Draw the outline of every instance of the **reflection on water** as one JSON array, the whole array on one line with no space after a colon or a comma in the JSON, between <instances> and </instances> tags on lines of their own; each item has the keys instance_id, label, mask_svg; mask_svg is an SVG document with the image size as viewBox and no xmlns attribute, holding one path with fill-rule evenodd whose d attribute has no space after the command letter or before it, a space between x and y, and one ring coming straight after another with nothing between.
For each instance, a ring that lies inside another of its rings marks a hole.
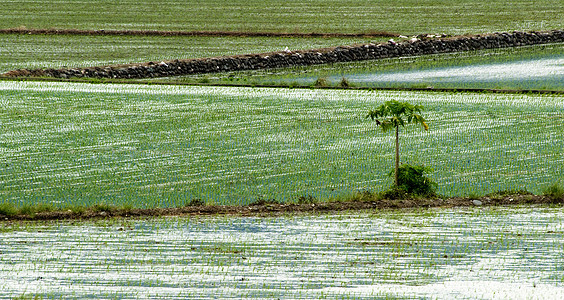
<instances>
[{"instance_id":1,"label":"reflection on water","mask_svg":"<svg viewBox=\"0 0 564 300\"><path fill-rule=\"evenodd\" d=\"M559 79L564 85L564 57L557 57L534 60L518 61L509 63L476 65L445 68L417 71L395 72L360 74L351 75L346 77L351 81L357 83L398 82L474 82L478 81L489 82L508 80L534 80L543 78L550 80ZM334 80L340 80L340 78L335 77Z\"/></svg>"},{"instance_id":2,"label":"reflection on water","mask_svg":"<svg viewBox=\"0 0 564 300\"><path fill-rule=\"evenodd\" d=\"M279 80L286 83L291 82L306 85L312 85L318 78L325 78L329 85L338 86L344 77L351 85L359 87L374 87L378 88L397 87L419 88L425 87L462 89L466 88L475 89L502 89L533 90L537 89L550 90L564 90L564 56L560 55L547 56L509 61L503 63L493 62L486 62L475 64L441 67L442 62L438 63L439 67L428 67L420 69L413 69L411 65L398 64L396 69L382 71L378 69L379 61L373 61L374 66L368 70L356 73L353 68L346 71L334 70L325 75L300 75Z\"/></svg>"},{"instance_id":3,"label":"reflection on water","mask_svg":"<svg viewBox=\"0 0 564 300\"><path fill-rule=\"evenodd\" d=\"M456 209L352 213L332 215L265 218L174 218L143 220L119 220L71 224L59 223L10 229L9 223L0 234L0 299L36 295L40 298L111 299L384 299L564 299L564 214L561 208L493 208L477 207L473 209Z\"/></svg>"}]
</instances>

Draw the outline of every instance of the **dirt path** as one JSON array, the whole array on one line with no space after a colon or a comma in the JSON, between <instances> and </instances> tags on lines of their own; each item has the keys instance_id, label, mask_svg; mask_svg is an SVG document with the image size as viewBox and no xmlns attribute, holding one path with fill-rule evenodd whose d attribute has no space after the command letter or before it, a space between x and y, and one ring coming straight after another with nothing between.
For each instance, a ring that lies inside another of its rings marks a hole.
<instances>
[{"instance_id":1,"label":"dirt path","mask_svg":"<svg viewBox=\"0 0 564 300\"><path fill-rule=\"evenodd\" d=\"M190 206L175 208L136 209L110 208L91 207L78 212L69 210L45 212L24 215L0 216L0 222L50 220L79 220L117 218L141 218L167 216L179 216L183 217L198 216L216 216L227 215L244 217L245 216L276 216L288 214L305 214L336 213L344 211L355 211L378 210L443 208L481 206L544 205L564 205L564 199L555 199L545 196L526 194L513 194L509 195L487 196L478 199L462 198L412 199L402 200L370 199L370 195L347 201L339 201L323 202L307 201L310 203L273 203L265 201L244 206L203 205L199 206Z\"/></svg>"},{"instance_id":2,"label":"dirt path","mask_svg":"<svg viewBox=\"0 0 564 300\"><path fill-rule=\"evenodd\" d=\"M148 30L91 30L69 29L38 29L16 28L11 28L7 29L0 29L0 34L23 34L46 35L82 35L103 36L107 35L128 36L193 36L216 37L271 37L304 38L313 38L317 37L328 38L353 38L357 37L361 38L370 37L397 37L401 34L381 31L382 32L352 33L322 33L318 32L304 33L268 32L223 31L170 31Z\"/></svg>"}]
</instances>

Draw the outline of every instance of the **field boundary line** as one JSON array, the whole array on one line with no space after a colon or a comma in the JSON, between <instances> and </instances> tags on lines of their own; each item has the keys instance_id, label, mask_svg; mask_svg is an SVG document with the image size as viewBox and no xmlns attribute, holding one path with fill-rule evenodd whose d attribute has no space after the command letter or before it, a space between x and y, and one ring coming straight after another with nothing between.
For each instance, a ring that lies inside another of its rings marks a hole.
<instances>
[{"instance_id":1,"label":"field boundary line","mask_svg":"<svg viewBox=\"0 0 564 300\"><path fill-rule=\"evenodd\" d=\"M124 79L103 79L103 80L84 78L71 78L67 79L61 78L37 77L0 77L0 81L23 81L56 82L83 83L110 84L128 84L151 85L178 86L198 86L221 87L235 87L258 88L293 89L309 89L346 90L385 91L402 91L425 92L445 92L486 93L527 94L542 94L555 95L564 94L564 90L546 90L530 89L526 90L512 89L469 88L440 88L428 87L424 88L410 87L358 87L352 86L348 87L334 86L323 86L317 87L305 85L272 85L250 84L205 83L153 81L132 81Z\"/></svg>"},{"instance_id":2,"label":"field boundary line","mask_svg":"<svg viewBox=\"0 0 564 300\"><path fill-rule=\"evenodd\" d=\"M315 214L324 213L328 214L346 211L401 210L483 206L484 207L554 205L562 207L564 199L559 199L544 195L536 195L528 193L510 193L508 194L481 197L478 205L475 198L467 197L401 199L380 199L372 195L365 199L351 199L343 201L316 201L312 203L282 203L276 202L252 203L248 205L218 205L208 204L178 207L146 208L131 208L115 206L106 207L97 205L89 207L79 207L74 210L68 208L40 211L30 214L16 212L10 215L0 213L0 223L14 222L62 220L80 220L118 218L151 218L166 216L193 217L202 216L223 216L246 217L250 216L261 217L268 217L293 214Z\"/></svg>"},{"instance_id":3,"label":"field boundary line","mask_svg":"<svg viewBox=\"0 0 564 300\"><path fill-rule=\"evenodd\" d=\"M53 28L45 29L9 28L7 29L0 29L0 34L17 34L40 35L76 35L99 36L107 36L111 35L122 36L188 36L211 37L280 37L315 38L339 38L372 37L398 37L402 34L382 31L378 31L359 33L346 33L314 32L304 33L294 32L263 32L241 31L174 31L152 30L106 30L102 29L98 30L62 29Z\"/></svg>"}]
</instances>

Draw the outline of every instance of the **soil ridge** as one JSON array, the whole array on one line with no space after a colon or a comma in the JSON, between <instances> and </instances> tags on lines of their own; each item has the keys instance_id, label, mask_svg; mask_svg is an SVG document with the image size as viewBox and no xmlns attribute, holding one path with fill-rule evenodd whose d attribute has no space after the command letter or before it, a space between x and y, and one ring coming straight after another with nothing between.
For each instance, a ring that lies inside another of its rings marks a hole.
<instances>
[{"instance_id":1,"label":"soil ridge","mask_svg":"<svg viewBox=\"0 0 564 300\"><path fill-rule=\"evenodd\" d=\"M544 195L535 195L526 193L520 194L505 194L493 195L476 198L475 197L434 198L430 199L385 199L373 198L373 194L361 194L355 199L343 201L314 201L314 199L300 203L281 203L273 201L259 201L245 206L229 205L190 205L182 207L141 209L135 208L102 207L96 206L79 211L65 210L40 212L32 214L0 215L0 223L6 222L65 220L80 220L118 218L147 218L169 216L189 217L202 216L231 216L246 217L250 216L263 217L278 216L288 214L321 214L336 213L346 211L365 211L418 209L468 207L504 206L527 205L564 205L564 199L557 199Z\"/></svg>"},{"instance_id":2,"label":"soil ridge","mask_svg":"<svg viewBox=\"0 0 564 300\"><path fill-rule=\"evenodd\" d=\"M78 35L101 36L117 35L118 36L191 36L214 37L286 37L309 38L317 37L330 38L343 38L366 37L397 37L401 34L391 32L379 31L360 33L348 33L316 32L303 33L295 32L262 32L240 31L174 31L152 30L106 30L102 29L98 30L66 29L51 28L39 29L30 29L23 27L17 28L0 29L0 34L17 34L40 35Z\"/></svg>"},{"instance_id":3,"label":"soil ridge","mask_svg":"<svg viewBox=\"0 0 564 300\"><path fill-rule=\"evenodd\" d=\"M515 47L538 44L559 43L564 42L564 30L492 33L479 35L449 36L420 35L409 40L397 42L392 39L385 43L374 43L295 51L288 50L266 53L178 60L92 67L53 69L22 69L10 71L0 75L6 77L31 77L72 78L91 78L134 79L177 76L208 73L278 68L380 59L384 58L469 51L487 49Z\"/></svg>"}]
</instances>

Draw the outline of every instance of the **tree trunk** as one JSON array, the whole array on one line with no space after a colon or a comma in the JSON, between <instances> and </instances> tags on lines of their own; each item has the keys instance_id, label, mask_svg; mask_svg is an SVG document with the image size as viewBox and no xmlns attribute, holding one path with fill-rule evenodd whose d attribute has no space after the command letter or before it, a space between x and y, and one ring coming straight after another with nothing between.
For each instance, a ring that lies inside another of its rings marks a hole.
<instances>
[{"instance_id":1,"label":"tree trunk","mask_svg":"<svg viewBox=\"0 0 564 300\"><path fill-rule=\"evenodd\" d=\"M395 185L396 187L399 186L399 181L398 177L399 169L399 126L396 126L396 142L395 147L396 145L395 158Z\"/></svg>"}]
</instances>

